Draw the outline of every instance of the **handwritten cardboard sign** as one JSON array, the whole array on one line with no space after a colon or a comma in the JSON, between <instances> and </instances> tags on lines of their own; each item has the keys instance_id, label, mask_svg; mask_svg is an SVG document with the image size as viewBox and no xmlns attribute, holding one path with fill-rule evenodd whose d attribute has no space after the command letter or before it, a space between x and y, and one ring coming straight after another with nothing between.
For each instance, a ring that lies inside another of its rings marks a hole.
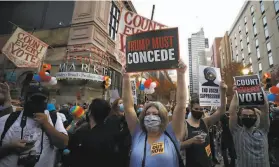
<instances>
[{"instance_id":1,"label":"handwritten cardboard sign","mask_svg":"<svg viewBox=\"0 0 279 167\"><path fill-rule=\"evenodd\" d=\"M236 86L236 89L239 102L239 106L255 106L264 105L264 93L261 87L260 82L258 75L248 75L244 76L238 76L234 77L235 82Z\"/></svg>"},{"instance_id":2,"label":"handwritten cardboard sign","mask_svg":"<svg viewBox=\"0 0 279 167\"><path fill-rule=\"evenodd\" d=\"M144 71L170 69L174 69L178 68L179 56L178 28L172 28L170 29L158 30L154 31L144 32L138 34L132 35L127 37L126 42L126 60L127 72L135 72Z\"/></svg>"},{"instance_id":3,"label":"handwritten cardboard sign","mask_svg":"<svg viewBox=\"0 0 279 167\"><path fill-rule=\"evenodd\" d=\"M7 42L2 49L2 51L7 57L10 60L18 67L29 68L38 68L41 64L43 58L46 53L48 47L49 46L37 38L21 29L22 28L17 28L16 30Z\"/></svg>"}]
</instances>

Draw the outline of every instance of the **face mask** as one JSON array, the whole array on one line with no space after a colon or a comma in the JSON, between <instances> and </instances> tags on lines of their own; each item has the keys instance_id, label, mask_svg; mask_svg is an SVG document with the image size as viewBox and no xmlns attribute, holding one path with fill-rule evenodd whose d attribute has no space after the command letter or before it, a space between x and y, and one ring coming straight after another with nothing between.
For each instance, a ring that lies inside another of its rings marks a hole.
<instances>
[{"instance_id":1,"label":"face mask","mask_svg":"<svg viewBox=\"0 0 279 167\"><path fill-rule=\"evenodd\" d=\"M201 119L202 115L203 117L203 112L193 111L194 110L191 111L193 118L194 118L198 120Z\"/></svg>"},{"instance_id":2,"label":"face mask","mask_svg":"<svg viewBox=\"0 0 279 167\"><path fill-rule=\"evenodd\" d=\"M120 112L124 112L124 105L122 104L117 105L119 106L119 108Z\"/></svg>"},{"instance_id":3,"label":"face mask","mask_svg":"<svg viewBox=\"0 0 279 167\"><path fill-rule=\"evenodd\" d=\"M243 125L247 128L250 128L255 125L255 124L257 120L257 118L242 118L241 121Z\"/></svg>"},{"instance_id":4,"label":"face mask","mask_svg":"<svg viewBox=\"0 0 279 167\"><path fill-rule=\"evenodd\" d=\"M160 128L161 122L161 118L157 115L148 115L144 117L144 123L145 127L148 132L158 132Z\"/></svg>"},{"instance_id":5,"label":"face mask","mask_svg":"<svg viewBox=\"0 0 279 167\"><path fill-rule=\"evenodd\" d=\"M138 108L138 113L139 113L143 111L143 108Z\"/></svg>"}]
</instances>

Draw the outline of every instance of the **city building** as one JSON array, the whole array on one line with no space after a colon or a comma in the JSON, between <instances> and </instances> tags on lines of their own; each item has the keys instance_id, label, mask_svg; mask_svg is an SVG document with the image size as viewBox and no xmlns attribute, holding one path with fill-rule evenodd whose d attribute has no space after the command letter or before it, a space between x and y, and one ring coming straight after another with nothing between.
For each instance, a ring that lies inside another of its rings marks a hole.
<instances>
[{"instance_id":1,"label":"city building","mask_svg":"<svg viewBox=\"0 0 279 167\"><path fill-rule=\"evenodd\" d=\"M232 62L232 55L231 46L229 38L228 31L226 31L225 35L223 37L220 42L219 53L220 53L221 63L221 69L223 68Z\"/></svg>"},{"instance_id":2,"label":"city building","mask_svg":"<svg viewBox=\"0 0 279 167\"><path fill-rule=\"evenodd\" d=\"M205 57L206 61L205 65L208 66L212 66L213 67L214 66L213 61L213 57L212 59L211 53L209 48L206 48L205 51Z\"/></svg>"},{"instance_id":3,"label":"city building","mask_svg":"<svg viewBox=\"0 0 279 167\"><path fill-rule=\"evenodd\" d=\"M121 67L120 63L116 61L114 54L115 46L115 41L117 30L117 26L119 21L120 9L124 7L131 11L136 12L136 11L131 1L79 1L57 2L48 1L44 2L31 2L0 2L0 19L1 23L0 34L0 47L1 49L9 38L13 30L18 26L34 35L46 43L50 46L46 56L44 62L52 65L51 75L56 76L58 79L57 74L69 72L76 72L89 73L98 76L110 76L111 80L111 84L110 89L117 89L121 96L122 84ZM72 78L70 77L59 80L58 84L51 88L51 98L55 98L58 103L75 102L78 96L80 99L79 103L91 101L94 98L100 98L104 97L104 91L101 87L102 81L92 79L90 80L82 78ZM20 89L27 73L33 72L37 72L37 69L29 69L17 68L0 53L2 70L6 73L14 73L16 78L11 84L11 89L15 92L14 97L20 97Z\"/></svg>"},{"instance_id":4,"label":"city building","mask_svg":"<svg viewBox=\"0 0 279 167\"><path fill-rule=\"evenodd\" d=\"M219 49L220 45L220 42L222 38L220 37L216 37L218 38L215 38L212 45L210 49L210 53L213 60L213 66L217 68L220 68L221 66L221 61Z\"/></svg>"},{"instance_id":5,"label":"city building","mask_svg":"<svg viewBox=\"0 0 279 167\"><path fill-rule=\"evenodd\" d=\"M208 45L208 40L209 39L205 38L203 28L201 28L201 30L196 33L191 34L191 38L188 38L188 42L189 62L189 78L190 84L189 82L190 94L192 96L197 95L199 91L198 80L198 72L199 64L205 65L205 48L208 48L209 44Z\"/></svg>"},{"instance_id":6,"label":"city building","mask_svg":"<svg viewBox=\"0 0 279 167\"><path fill-rule=\"evenodd\" d=\"M272 70L274 66L279 64L279 34L278 30L279 24L279 0L269 1L261 1L245 1L229 32L230 43L232 52L232 60L238 62L242 62L244 66L249 67L250 71L261 76L264 72L268 72Z\"/></svg>"}]
</instances>

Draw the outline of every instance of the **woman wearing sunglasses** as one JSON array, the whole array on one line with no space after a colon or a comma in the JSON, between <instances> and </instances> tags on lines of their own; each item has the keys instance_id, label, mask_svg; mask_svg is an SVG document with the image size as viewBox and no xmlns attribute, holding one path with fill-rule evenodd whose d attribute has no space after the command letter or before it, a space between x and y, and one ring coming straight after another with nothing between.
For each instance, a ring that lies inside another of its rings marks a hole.
<instances>
[{"instance_id":1,"label":"woman wearing sunglasses","mask_svg":"<svg viewBox=\"0 0 279 167\"><path fill-rule=\"evenodd\" d=\"M185 79L186 65L181 62L180 67L177 71L177 104L174 110L171 123L169 123L168 118L168 113L166 109L162 103L158 102L150 102L146 104L138 119L135 111L133 105L133 99L131 87L130 82L130 75L124 72L123 79L123 100L125 115L129 130L132 136L132 143L130 163L130 167L165 167L163 166L172 167L183 167L183 163L179 153L179 141L182 137L184 129L184 124L186 105L186 88Z\"/></svg>"}]
</instances>

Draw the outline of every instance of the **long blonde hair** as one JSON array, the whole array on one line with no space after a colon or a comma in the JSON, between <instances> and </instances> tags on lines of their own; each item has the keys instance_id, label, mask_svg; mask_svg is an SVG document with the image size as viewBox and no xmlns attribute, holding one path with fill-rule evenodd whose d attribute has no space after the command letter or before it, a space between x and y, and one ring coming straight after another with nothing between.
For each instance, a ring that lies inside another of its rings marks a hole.
<instances>
[{"instance_id":1,"label":"long blonde hair","mask_svg":"<svg viewBox=\"0 0 279 167\"><path fill-rule=\"evenodd\" d=\"M146 111L151 107L155 107L158 111L158 115L161 119L160 132L164 132L166 129L169 121L168 118L168 114L167 110L163 104L159 102L150 102L148 103L144 106L144 107L143 111L140 113L139 120L140 125L141 129L145 132L147 132L147 131L144 125L144 118L146 114Z\"/></svg>"}]
</instances>

